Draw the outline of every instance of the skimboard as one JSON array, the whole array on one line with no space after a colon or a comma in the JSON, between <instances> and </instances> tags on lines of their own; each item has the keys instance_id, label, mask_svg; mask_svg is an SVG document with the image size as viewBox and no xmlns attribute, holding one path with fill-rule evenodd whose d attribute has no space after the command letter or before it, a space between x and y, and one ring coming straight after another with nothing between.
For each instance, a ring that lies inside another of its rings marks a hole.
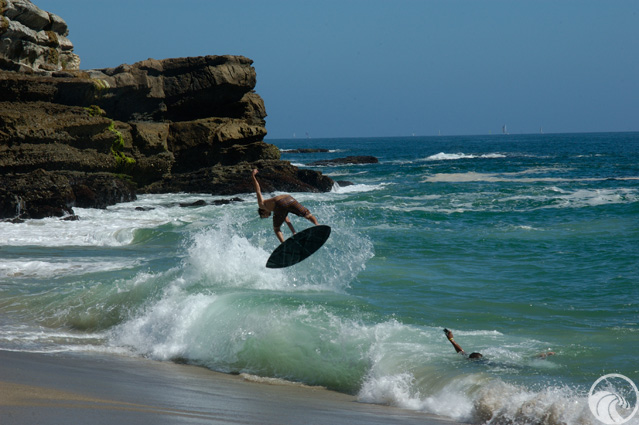
<instances>
[{"instance_id":1,"label":"skimboard","mask_svg":"<svg viewBox=\"0 0 639 425\"><path fill-rule=\"evenodd\" d=\"M273 251L266 264L266 268L278 268L289 267L302 261L321 248L331 234L331 228L326 225L316 225L297 233L282 243Z\"/></svg>"}]
</instances>

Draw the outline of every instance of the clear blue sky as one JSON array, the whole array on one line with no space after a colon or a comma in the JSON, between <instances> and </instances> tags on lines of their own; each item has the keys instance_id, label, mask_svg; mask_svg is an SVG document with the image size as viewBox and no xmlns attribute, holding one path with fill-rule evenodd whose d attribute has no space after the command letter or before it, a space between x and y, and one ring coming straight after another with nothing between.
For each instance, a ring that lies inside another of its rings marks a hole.
<instances>
[{"instance_id":1,"label":"clear blue sky","mask_svg":"<svg viewBox=\"0 0 639 425\"><path fill-rule=\"evenodd\" d=\"M499 1L413 0L388 1L368 0L311 1L301 0L170 0L32 0L40 8L58 14L69 23L70 36L83 69L109 67L155 58L232 54L243 55L253 59L258 79L256 90L266 102L268 138L313 137L367 137L384 136L478 134L499 133L505 123L511 133L564 132L639 131L639 0L503 0Z\"/></svg>"}]
</instances>

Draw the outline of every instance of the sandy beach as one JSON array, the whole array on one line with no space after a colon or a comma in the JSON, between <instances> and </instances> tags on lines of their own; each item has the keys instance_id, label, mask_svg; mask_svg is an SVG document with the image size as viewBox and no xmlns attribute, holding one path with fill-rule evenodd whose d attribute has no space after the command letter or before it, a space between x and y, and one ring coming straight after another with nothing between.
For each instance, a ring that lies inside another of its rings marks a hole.
<instances>
[{"instance_id":1,"label":"sandy beach","mask_svg":"<svg viewBox=\"0 0 639 425\"><path fill-rule=\"evenodd\" d=\"M420 413L390 407L359 403L355 397L322 389L293 385L276 385L248 380L244 377L218 373L199 367L106 355L66 354L40 354L0 351L0 421L3 425L18 424L106 424L123 423L136 425L165 423L178 424L334 424L451 424L448 420Z\"/></svg>"}]
</instances>

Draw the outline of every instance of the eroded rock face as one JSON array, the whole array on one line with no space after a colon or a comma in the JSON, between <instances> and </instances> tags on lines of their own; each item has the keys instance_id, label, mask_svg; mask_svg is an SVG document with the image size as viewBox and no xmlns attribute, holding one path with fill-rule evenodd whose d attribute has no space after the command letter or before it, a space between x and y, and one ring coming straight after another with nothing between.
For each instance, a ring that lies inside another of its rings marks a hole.
<instances>
[{"instance_id":1,"label":"eroded rock face","mask_svg":"<svg viewBox=\"0 0 639 425\"><path fill-rule=\"evenodd\" d=\"M73 53L73 45L67 37L69 33L67 25L59 16L42 10L27 0L0 0L0 64L3 68L18 71L43 71L48 72L79 69L80 61L79 57Z\"/></svg>"},{"instance_id":2,"label":"eroded rock face","mask_svg":"<svg viewBox=\"0 0 639 425\"><path fill-rule=\"evenodd\" d=\"M318 172L298 169L280 158L278 148L264 142L266 113L263 100L255 91L256 73L251 60L241 56L211 56L158 60L150 59L133 64L97 70L79 70L79 58L73 54L66 24L57 16L41 10L27 0L0 0L0 8L3 12L0 23L0 172L4 185L0 195L0 218L20 216L32 218L49 215L71 214L73 206L104 208L113 203L134 199L136 192L205 192L220 194L251 192L250 170L258 166L266 190L297 191L328 191L334 181ZM52 196L57 186L60 196ZM29 187L37 188L30 196Z\"/></svg>"},{"instance_id":3,"label":"eroded rock face","mask_svg":"<svg viewBox=\"0 0 639 425\"><path fill-rule=\"evenodd\" d=\"M112 119L124 121L186 121L210 117L225 117L246 119L252 124L264 126L265 109L262 99L253 92L256 82L256 73L251 60L241 56L230 56L226 55L183 58L160 60L149 59L132 65L122 65L116 68L86 71L88 76L100 90L100 105Z\"/></svg>"},{"instance_id":4,"label":"eroded rock face","mask_svg":"<svg viewBox=\"0 0 639 425\"><path fill-rule=\"evenodd\" d=\"M132 185L120 179L116 179L109 173L79 173L75 172L57 173L39 169L32 172L14 175L0 175L0 217L9 218L33 218L37 219L52 216L60 217L73 214L72 207L101 208L120 202L125 202L135 200L136 196Z\"/></svg>"}]
</instances>

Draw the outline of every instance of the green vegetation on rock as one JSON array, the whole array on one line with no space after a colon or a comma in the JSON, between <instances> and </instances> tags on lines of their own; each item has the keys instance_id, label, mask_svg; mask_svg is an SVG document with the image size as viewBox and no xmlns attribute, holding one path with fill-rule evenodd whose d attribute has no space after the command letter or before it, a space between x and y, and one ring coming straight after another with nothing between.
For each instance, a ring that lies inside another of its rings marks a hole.
<instances>
[{"instance_id":1,"label":"green vegetation on rock","mask_svg":"<svg viewBox=\"0 0 639 425\"><path fill-rule=\"evenodd\" d=\"M93 117L98 116L104 116L107 114L106 113L103 109L96 105L92 105L88 107L83 108L89 113L89 115ZM113 123L110 125L114 125Z\"/></svg>"},{"instance_id":2,"label":"green vegetation on rock","mask_svg":"<svg viewBox=\"0 0 639 425\"><path fill-rule=\"evenodd\" d=\"M105 90L110 88L110 87L107 81L100 79L91 78L91 80L93 83L96 89L99 91Z\"/></svg>"},{"instance_id":3,"label":"green vegetation on rock","mask_svg":"<svg viewBox=\"0 0 639 425\"><path fill-rule=\"evenodd\" d=\"M123 151L125 146L123 137L122 133L115 128L115 122L112 121L108 128L108 130L114 134L116 138L111 146L111 151L116 161L116 170L119 172L125 172L131 169L136 162L134 158L129 157L125 155Z\"/></svg>"}]
</instances>

